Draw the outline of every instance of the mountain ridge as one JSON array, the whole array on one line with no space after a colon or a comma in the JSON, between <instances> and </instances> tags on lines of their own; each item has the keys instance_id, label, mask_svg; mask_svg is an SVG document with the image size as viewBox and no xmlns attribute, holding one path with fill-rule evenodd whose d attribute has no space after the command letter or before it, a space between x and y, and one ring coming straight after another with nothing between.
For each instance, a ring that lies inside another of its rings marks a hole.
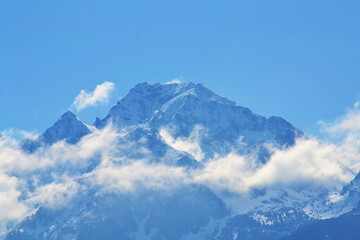
<instances>
[{"instance_id":1,"label":"mountain ridge","mask_svg":"<svg viewBox=\"0 0 360 240\"><path fill-rule=\"evenodd\" d=\"M24 141L22 145L23 149L29 152L33 152L37 149L42 146L48 146L53 144L61 140L65 140L66 143L73 144L79 142L82 137L91 133L91 131L87 125L77 118L75 114L70 111L66 111L50 128L46 129L44 133L34 140L29 139Z\"/></svg>"},{"instance_id":2,"label":"mountain ridge","mask_svg":"<svg viewBox=\"0 0 360 240\"><path fill-rule=\"evenodd\" d=\"M110 113L101 120L97 120L95 126L100 129L110 122L119 128L134 125L144 125L158 131L162 128L166 127L171 128L173 137L188 137L197 125L202 126L205 131L209 130L208 134L204 136L200 144L203 149L207 149L207 157L213 157L215 152L224 151L218 147L225 144L234 146L240 135L242 140L251 147L268 142L277 144L280 146L286 145L290 146L294 144L296 138L303 136L301 131L282 118L273 116L268 119L257 114L246 108L215 93L202 84L197 84L190 82L178 84L154 84L142 83L137 85L108 112ZM266 152L265 146L261 148ZM225 151L231 151L230 147ZM243 153L246 150L238 150ZM217 142L222 143L220 146Z\"/></svg>"},{"instance_id":3,"label":"mountain ridge","mask_svg":"<svg viewBox=\"0 0 360 240\"><path fill-rule=\"evenodd\" d=\"M202 84L189 82L177 84L155 84L141 83L132 88L126 96L117 102L103 119L97 118L93 126L86 125L71 112L65 113L34 142L39 145L35 149L23 147L32 155L41 145L44 149L59 141L65 141L65 147L77 147L103 131L117 132L112 144L111 153L98 154L93 157L74 170L65 166L41 170L36 173L46 172L45 184L50 184L65 173L65 178L55 185L66 190L64 194L69 198L65 206L53 209L45 204L38 205L39 209L11 229L4 239L9 240L28 239L75 240L90 239L129 239L133 240L146 238L166 240L225 239L266 240L282 238L303 227L318 221L307 209L314 197L321 203L324 192L315 188L297 188L293 189L284 187L256 188L250 192L242 194L213 189L202 183L178 183L182 178L205 169L220 156L235 154L242 156L252 155L257 161L255 166L259 168L265 165L273 153L269 146L278 150L291 148L305 134L281 117L272 116L268 118L263 117L242 106L215 93ZM156 181L152 182L151 175L142 167L148 167L151 174L165 180L165 187ZM239 202L241 211L232 206L232 198ZM176 182L168 181L168 171L174 175ZM120 183L121 188L111 188L111 184ZM126 177L133 179L134 183L126 181ZM33 185L40 184L35 178ZM105 175L97 176L104 171ZM143 185L150 184L150 188Z\"/></svg>"}]
</instances>

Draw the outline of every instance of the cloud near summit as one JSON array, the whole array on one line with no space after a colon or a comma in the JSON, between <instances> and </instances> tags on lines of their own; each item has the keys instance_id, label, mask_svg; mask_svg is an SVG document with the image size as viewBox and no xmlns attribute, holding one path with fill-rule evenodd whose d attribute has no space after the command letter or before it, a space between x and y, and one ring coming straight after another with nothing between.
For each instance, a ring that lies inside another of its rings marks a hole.
<instances>
[{"instance_id":1,"label":"cloud near summit","mask_svg":"<svg viewBox=\"0 0 360 240\"><path fill-rule=\"evenodd\" d=\"M105 82L96 86L95 90L91 92L86 92L86 90L81 90L79 94L77 95L72 104L72 108L73 107L78 111L80 111L90 106L95 106L99 104L107 102L110 96L111 91L114 89L115 85L114 83L105 81L107 82Z\"/></svg>"},{"instance_id":2,"label":"cloud near summit","mask_svg":"<svg viewBox=\"0 0 360 240\"><path fill-rule=\"evenodd\" d=\"M146 141L130 142L116 141L130 134L127 129L120 131L110 124L103 129L95 130L72 146L62 140L50 146L41 148L31 154L22 151L20 141L11 137L9 133L0 132L0 231L6 228L8 222L19 221L33 212L36 207L43 205L54 208L64 205L79 194L86 194L86 188L100 192L115 192L121 194L129 194L139 189L171 190L191 184L202 184L221 193L226 191L245 195L254 189L280 186L289 187L302 185L307 186L321 186L333 190L337 190L350 181L360 169L359 157L360 129L356 123L360 117L357 105L338 120L326 126L333 130L347 130L344 140L335 144L308 137L297 140L294 146L284 149L271 149L273 154L265 164L258 164L252 155L240 155L234 151L227 154L217 154L213 159L206 159L205 150L201 148L201 139L208 131L197 125L187 137L177 137L172 134L171 128L162 128L158 133L160 138L164 143L181 152L185 152L202 163L203 168L189 169L153 161L142 154L126 155L128 150L134 153L146 150L151 152ZM99 99L106 99L115 85L106 81L89 94L82 90L76 100L81 108L99 103Z\"/></svg>"}]
</instances>

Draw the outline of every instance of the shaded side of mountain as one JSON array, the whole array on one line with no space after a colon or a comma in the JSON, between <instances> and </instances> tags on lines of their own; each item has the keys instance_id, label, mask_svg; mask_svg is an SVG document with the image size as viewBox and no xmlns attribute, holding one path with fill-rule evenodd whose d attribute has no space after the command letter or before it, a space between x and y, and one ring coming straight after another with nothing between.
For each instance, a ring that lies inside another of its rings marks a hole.
<instances>
[{"instance_id":1,"label":"shaded side of mountain","mask_svg":"<svg viewBox=\"0 0 360 240\"><path fill-rule=\"evenodd\" d=\"M73 112L68 111L63 114L56 122L41 135L35 140L25 140L22 145L22 149L28 152L33 152L41 146L48 146L53 144L61 140L65 140L69 144L74 144L78 142L82 137L92 132L81 120L79 120Z\"/></svg>"}]
</instances>

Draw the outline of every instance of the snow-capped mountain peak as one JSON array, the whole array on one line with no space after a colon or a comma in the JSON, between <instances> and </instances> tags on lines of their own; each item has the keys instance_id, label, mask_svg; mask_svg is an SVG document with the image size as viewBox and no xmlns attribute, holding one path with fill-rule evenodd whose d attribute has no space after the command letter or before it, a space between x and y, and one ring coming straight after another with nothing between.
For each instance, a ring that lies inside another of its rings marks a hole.
<instances>
[{"instance_id":1,"label":"snow-capped mountain peak","mask_svg":"<svg viewBox=\"0 0 360 240\"><path fill-rule=\"evenodd\" d=\"M50 145L58 141L63 140L70 144L74 144L78 142L82 137L92 132L87 125L76 117L76 115L70 111L67 111L49 128L41 135L35 140L26 140L23 144L23 149L27 151L31 152L35 151L38 147L46 145Z\"/></svg>"},{"instance_id":2,"label":"snow-capped mountain peak","mask_svg":"<svg viewBox=\"0 0 360 240\"><path fill-rule=\"evenodd\" d=\"M215 101L234 105L235 103L224 98L216 94L202 84L196 84L192 82L187 82L185 83L163 84L151 84L145 83L137 84L134 88L130 90L129 94L118 102L110 111L109 113L102 122L97 124L99 127L103 127L111 119L117 123L117 124L122 126L142 123L156 111L161 109L166 104L170 101L175 101L175 99L184 98L188 96L193 96L196 98L209 101Z\"/></svg>"},{"instance_id":3,"label":"snow-capped mountain peak","mask_svg":"<svg viewBox=\"0 0 360 240\"><path fill-rule=\"evenodd\" d=\"M79 141L83 136L88 134L91 132L87 126L83 122L77 118L75 114L70 111L66 111L53 125L53 126L47 129L42 136L44 142L51 144L55 142L60 140L65 139L67 143L73 144Z\"/></svg>"},{"instance_id":4,"label":"snow-capped mountain peak","mask_svg":"<svg viewBox=\"0 0 360 240\"><path fill-rule=\"evenodd\" d=\"M218 146L233 145L241 137L247 144L252 145L260 143L271 142L281 145L292 145L295 138L301 136L302 132L280 117L272 117L268 119L256 114L249 109L240 105L217 94L204 85L191 82L184 83L164 84L154 84L142 83L137 85L111 109L109 113L104 119L96 121L95 126L102 129L109 121L119 128L136 125L145 125L160 132L162 128L171 128L174 137L189 137L196 126L201 126L207 134L203 136L200 143L204 149L208 149L208 155L211 156L216 151L221 151Z\"/></svg>"}]
</instances>

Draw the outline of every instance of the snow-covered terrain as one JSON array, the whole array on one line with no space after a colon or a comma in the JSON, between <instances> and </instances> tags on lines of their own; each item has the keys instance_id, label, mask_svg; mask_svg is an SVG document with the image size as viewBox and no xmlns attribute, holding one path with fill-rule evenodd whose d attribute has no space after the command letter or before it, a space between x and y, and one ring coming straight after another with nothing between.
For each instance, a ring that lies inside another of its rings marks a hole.
<instances>
[{"instance_id":1,"label":"snow-covered terrain","mask_svg":"<svg viewBox=\"0 0 360 240\"><path fill-rule=\"evenodd\" d=\"M1 177L15 183L14 197L23 211L16 217L1 218L2 238L7 240L34 239L68 240L115 239L186 239L280 239L307 225L316 223L321 219L329 219L356 211L359 201L359 176L347 185L353 175L351 171L343 173L337 162L327 162L327 157L333 154L331 146L319 146L316 158L327 164L328 169L323 170L313 161L314 155L308 153L308 146L316 146L317 142L304 136L302 132L281 117L274 116L267 118L254 113L249 109L218 95L202 84L188 83L156 84L141 83L137 85L109 111L108 115L101 119L97 118L93 126L83 122L70 112L66 112L56 123L35 139L22 140L18 145L5 144L5 136L0 144L4 153L1 157L8 159L12 156L19 167L15 167L5 162L1 163ZM302 156L299 162L295 162L294 154Z\"/></svg>"}]
</instances>

